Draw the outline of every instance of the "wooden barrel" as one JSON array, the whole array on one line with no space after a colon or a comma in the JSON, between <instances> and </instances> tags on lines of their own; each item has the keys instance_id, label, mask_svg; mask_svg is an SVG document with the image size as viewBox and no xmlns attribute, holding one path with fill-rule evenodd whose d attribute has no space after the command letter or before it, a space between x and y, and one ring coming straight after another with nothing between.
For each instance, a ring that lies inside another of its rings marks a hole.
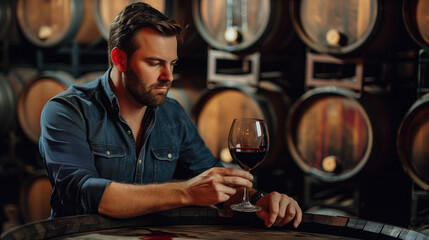
<instances>
[{"instance_id":1,"label":"wooden barrel","mask_svg":"<svg viewBox=\"0 0 429 240\"><path fill-rule=\"evenodd\" d=\"M49 219L51 209L49 201L52 190L51 184L44 170L37 170L30 175L23 183L20 189L20 207L21 215L25 223L34 222Z\"/></svg>"},{"instance_id":2,"label":"wooden barrel","mask_svg":"<svg viewBox=\"0 0 429 240\"><path fill-rule=\"evenodd\" d=\"M219 50L238 53L243 52L266 51L272 51L284 49L291 43L295 36L289 16L289 4L285 1L256 0L240 1L222 1L200 0L193 0L192 12L197 29L204 40L212 47Z\"/></svg>"},{"instance_id":3,"label":"wooden barrel","mask_svg":"<svg viewBox=\"0 0 429 240\"><path fill-rule=\"evenodd\" d=\"M261 220L254 214L244 214L236 212L231 216L222 216L220 210L212 208L180 208L146 215L129 219L116 219L93 214L58 218L26 224L9 230L2 235L3 240L29 239L33 240L44 239L177 239L298 239L306 240L311 239L341 239L345 240L360 239L428 239L429 236L425 233L393 225L357 218L304 213L299 228L295 229L289 224L282 227L266 228Z\"/></svg>"},{"instance_id":4,"label":"wooden barrel","mask_svg":"<svg viewBox=\"0 0 429 240\"><path fill-rule=\"evenodd\" d=\"M93 15L93 1L81 0L48 1L42 0L17 0L17 13L18 23L24 36L33 44L39 47L46 48L58 46L68 42L73 41L86 46L95 45L101 39Z\"/></svg>"},{"instance_id":5,"label":"wooden barrel","mask_svg":"<svg viewBox=\"0 0 429 240\"><path fill-rule=\"evenodd\" d=\"M260 82L256 91L248 86L240 85L231 86L223 85L219 85L203 94L195 109L196 126L201 136L212 153L215 157L221 159L224 163L228 163L232 161L228 149L228 134L234 118L244 117L248 117L264 119L267 123L270 135L271 144L269 153L265 160L260 167L282 166L285 162L285 155L281 154L284 149L284 128L283 124L286 119L286 114L290 105L290 100L287 94L278 86L269 82Z\"/></svg>"},{"instance_id":6,"label":"wooden barrel","mask_svg":"<svg viewBox=\"0 0 429 240\"><path fill-rule=\"evenodd\" d=\"M32 77L36 75L36 69L27 67L20 68L15 68L11 69L7 75L0 72L0 112L2 113L0 116L0 132L5 132L14 129L16 118L16 111L18 99L19 95L23 88L26 82Z\"/></svg>"},{"instance_id":7,"label":"wooden barrel","mask_svg":"<svg viewBox=\"0 0 429 240\"><path fill-rule=\"evenodd\" d=\"M40 136L40 119L42 110L45 104L54 96L64 91L70 86L75 83L75 81L72 75L66 72L60 71L46 71L34 77L26 83L19 97L18 104L18 117L20 125L27 137L32 141L37 144Z\"/></svg>"},{"instance_id":8,"label":"wooden barrel","mask_svg":"<svg viewBox=\"0 0 429 240\"><path fill-rule=\"evenodd\" d=\"M429 8L429 2L424 0L409 0L407 1L403 1L402 11L405 24L408 31L413 40L421 47L429 51L429 20L428 16Z\"/></svg>"},{"instance_id":9,"label":"wooden barrel","mask_svg":"<svg viewBox=\"0 0 429 240\"><path fill-rule=\"evenodd\" d=\"M337 87L320 87L308 91L297 100L291 107L287 121L286 136L289 149L294 160L303 171L320 180L330 182L347 180L360 174L373 172L382 163L391 144L390 136L391 132L391 125L386 105L376 94L366 93L360 98L355 92Z\"/></svg>"},{"instance_id":10,"label":"wooden barrel","mask_svg":"<svg viewBox=\"0 0 429 240\"><path fill-rule=\"evenodd\" d=\"M405 170L412 179L416 183L422 188L429 191L429 150L428 146L429 136L429 94L426 94L416 101L410 108L403 119L398 131L397 140L397 151L403 166Z\"/></svg>"},{"instance_id":11,"label":"wooden barrel","mask_svg":"<svg viewBox=\"0 0 429 240\"><path fill-rule=\"evenodd\" d=\"M358 53L359 54L378 52L382 51L395 42L397 43L400 36L395 32L401 27L402 19L399 18L400 14L400 1L370 0L291 0L291 14L293 25L299 37L306 45L315 51L328 54L343 55Z\"/></svg>"}]
</instances>

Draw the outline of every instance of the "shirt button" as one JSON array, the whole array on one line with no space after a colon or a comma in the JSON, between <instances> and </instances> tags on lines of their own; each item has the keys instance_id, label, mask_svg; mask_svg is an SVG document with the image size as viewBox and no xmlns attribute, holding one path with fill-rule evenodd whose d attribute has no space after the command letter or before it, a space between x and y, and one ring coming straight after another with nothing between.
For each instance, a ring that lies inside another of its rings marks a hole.
<instances>
[{"instance_id":1,"label":"shirt button","mask_svg":"<svg viewBox=\"0 0 429 240\"><path fill-rule=\"evenodd\" d=\"M112 153L109 151L107 151L106 154L109 155Z\"/></svg>"},{"instance_id":2,"label":"shirt button","mask_svg":"<svg viewBox=\"0 0 429 240\"><path fill-rule=\"evenodd\" d=\"M131 135L131 131L129 129L127 132L128 135Z\"/></svg>"},{"instance_id":3,"label":"shirt button","mask_svg":"<svg viewBox=\"0 0 429 240\"><path fill-rule=\"evenodd\" d=\"M172 154L170 153L169 152L167 156L170 160L172 158Z\"/></svg>"},{"instance_id":4,"label":"shirt button","mask_svg":"<svg viewBox=\"0 0 429 240\"><path fill-rule=\"evenodd\" d=\"M141 166L142 160L140 158L138 161L138 165L139 163Z\"/></svg>"}]
</instances>

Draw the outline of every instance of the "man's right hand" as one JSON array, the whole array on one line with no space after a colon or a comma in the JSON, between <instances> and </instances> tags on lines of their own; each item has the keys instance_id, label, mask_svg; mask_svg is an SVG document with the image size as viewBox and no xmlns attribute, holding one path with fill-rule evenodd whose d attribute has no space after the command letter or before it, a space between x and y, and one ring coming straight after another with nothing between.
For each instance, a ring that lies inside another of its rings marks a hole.
<instances>
[{"instance_id":1,"label":"man's right hand","mask_svg":"<svg viewBox=\"0 0 429 240\"><path fill-rule=\"evenodd\" d=\"M156 184L127 184L115 182L111 182L106 188L98 208L99 213L108 216L118 218L128 218L150 213L167 210L179 207L194 205L201 206L205 206L212 205L229 200L234 200L236 203L242 199L242 190L237 192L237 189L243 189L243 187L252 187L253 176L249 173L240 169L224 168L212 168L191 179L185 181ZM235 193L235 197L231 198Z\"/></svg>"},{"instance_id":2,"label":"man's right hand","mask_svg":"<svg viewBox=\"0 0 429 240\"><path fill-rule=\"evenodd\" d=\"M229 200L232 196L236 194L238 189L245 187L251 188L253 177L249 172L243 170L230 168L212 168L184 182L187 195L189 198L189 204L192 205L205 206L215 204Z\"/></svg>"}]
</instances>

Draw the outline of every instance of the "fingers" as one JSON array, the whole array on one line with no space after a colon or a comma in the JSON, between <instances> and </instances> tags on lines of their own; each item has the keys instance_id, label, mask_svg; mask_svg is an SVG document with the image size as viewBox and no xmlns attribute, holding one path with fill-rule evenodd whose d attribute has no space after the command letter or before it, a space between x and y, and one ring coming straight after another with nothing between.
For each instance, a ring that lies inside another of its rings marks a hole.
<instances>
[{"instance_id":1,"label":"fingers","mask_svg":"<svg viewBox=\"0 0 429 240\"><path fill-rule=\"evenodd\" d=\"M262 213L258 215L264 220L267 227L276 226L283 226L290 222L294 219L293 225L296 229L298 227L302 219L302 212L298 204L295 200L291 198L286 195L274 192L264 197L264 199L261 204L268 205L269 206L262 206L269 212L266 214L262 214Z\"/></svg>"},{"instance_id":2,"label":"fingers","mask_svg":"<svg viewBox=\"0 0 429 240\"><path fill-rule=\"evenodd\" d=\"M253 185L251 181L254 177L249 173L240 169L222 168L212 168L197 176L186 181L185 188L186 196L188 196L187 202L193 205L198 205L215 204L229 200L234 195L236 195L237 189L245 187L249 188Z\"/></svg>"},{"instance_id":3,"label":"fingers","mask_svg":"<svg viewBox=\"0 0 429 240\"><path fill-rule=\"evenodd\" d=\"M250 181L253 181L253 175L246 171L240 169L230 168L212 168L208 170L207 169L207 174L218 174L222 176L234 176L244 178Z\"/></svg>"},{"instance_id":4,"label":"fingers","mask_svg":"<svg viewBox=\"0 0 429 240\"><path fill-rule=\"evenodd\" d=\"M298 227L302 220L302 212L300 208L299 207L299 212L298 210L296 216L295 214L295 219L293 223L294 228L298 228Z\"/></svg>"},{"instance_id":5,"label":"fingers","mask_svg":"<svg viewBox=\"0 0 429 240\"><path fill-rule=\"evenodd\" d=\"M253 184L248 180L244 178L238 177L223 177L222 179L221 177L220 183L231 187L237 188L242 187L246 187L251 188Z\"/></svg>"},{"instance_id":6,"label":"fingers","mask_svg":"<svg viewBox=\"0 0 429 240\"><path fill-rule=\"evenodd\" d=\"M283 226L290 222L293 218L297 215L296 210L292 205L294 204L288 204L284 213L284 216L281 218L278 217L277 221L272 225L279 226ZM296 226L294 225L294 227L298 227Z\"/></svg>"},{"instance_id":7,"label":"fingers","mask_svg":"<svg viewBox=\"0 0 429 240\"><path fill-rule=\"evenodd\" d=\"M253 185L251 181L253 180L253 175L252 175L248 172L240 169L226 168L212 168L207 171L202 175L204 175L208 178L212 179L214 182L236 188L244 187L248 187L249 189Z\"/></svg>"},{"instance_id":8,"label":"fingers","mask_svg":"<svg viewBox=\"0 0 429 240\"><path fill-rule=\"evenodd\" d=\"M222 193L227 195L230 196L234 195L237 191L237 189L233 187L228 186L220 184L215 187L216 192L218 192L222 194Z\"/></svg>"}]
</instances>

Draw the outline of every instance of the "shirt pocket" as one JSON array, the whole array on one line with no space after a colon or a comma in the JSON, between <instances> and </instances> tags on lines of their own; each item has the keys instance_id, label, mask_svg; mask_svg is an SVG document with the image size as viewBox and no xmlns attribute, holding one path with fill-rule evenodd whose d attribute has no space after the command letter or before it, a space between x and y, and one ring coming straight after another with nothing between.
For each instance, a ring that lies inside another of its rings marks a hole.
<instances>
[{"instance_id":1,"label":"shirt pocket","mask_svg":"<svg viewBox=\"0 0 429 240\"><path fill-rule=\"evenodd\" d=\"M115 180L124 180L120 179L122 171L126 169L126 163L125 159L126 153L124 146L103 144L90 144L91 151L94 155L95 165L97 169L98 173L100 177Z\"/></svg>"},{"instance_id":2,"label":"shirt pocket","mask_svg":"<svg viewBox=\"0 0 429 240\"><path fill-rule=\"evenodd\" d=\"M152 148L151 150L154 160L154 182L167 182L172 180L174 175L179 157L179 152L178 148L172 147L161 147L157 148Z\"/></svg>"}]
</instances>

